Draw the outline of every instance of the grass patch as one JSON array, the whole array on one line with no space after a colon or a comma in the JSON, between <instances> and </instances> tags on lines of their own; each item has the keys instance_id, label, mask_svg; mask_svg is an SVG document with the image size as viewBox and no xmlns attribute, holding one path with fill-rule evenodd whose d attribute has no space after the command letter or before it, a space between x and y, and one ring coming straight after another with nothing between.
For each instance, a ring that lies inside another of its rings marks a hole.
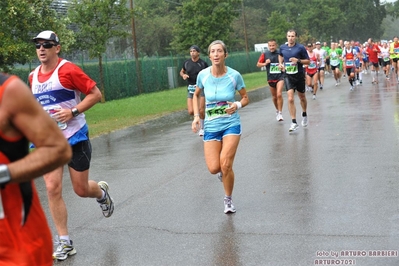
<instances>
[{"instance_id":1,"label":"grass patch","mask_svg":"<svg viewBox=\"0 0 399 266\"><path fill-rule=\"evenodd\" d=\"M94 137L120 129L126 128L156 118L178 111L186 110L186 99L187 91L185 86L165 91L143 94L133 97L101 103L97 104L87 111L85 113L90 132L90 136ZM243 75L247 91L254 90L266 86L266 79L265 72L257 72Z\"/></svg>"}]
</instances>

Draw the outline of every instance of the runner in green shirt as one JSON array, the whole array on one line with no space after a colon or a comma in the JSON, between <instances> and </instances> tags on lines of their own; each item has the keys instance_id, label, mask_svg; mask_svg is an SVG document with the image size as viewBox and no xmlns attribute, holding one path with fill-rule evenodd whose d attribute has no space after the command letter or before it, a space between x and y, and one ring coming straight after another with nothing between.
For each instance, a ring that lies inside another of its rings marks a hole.
<instances>
[{"instance_id":1,"label":"runner in green shirt","mask_svg":"<svg viewBox=\"0 0 399 266\"><path fill-rule=\"evenodd\" d=\"M331 74L330 60L329 56L328 56L331 49L330 48L329 46L328 48L327 42L324 42L322 47L320 48L324 50L325 50L327 55L325 63L325 69L327 74Z\"/></svg>"},{"instance_id":2,"label":"runner in green shirt","mask_svg":"<svg viewBox=\"0 0 399 266\"><path fill-rule=\"evenodd\" d=\"M341 73L340 69L342 65L341 60L342 53L342 49L338 48L336 43L331 43L331 48L328 55L330 59L331 68L336 82L335 86L338 86L340 83Z\"/></svg>"}]
</instances>

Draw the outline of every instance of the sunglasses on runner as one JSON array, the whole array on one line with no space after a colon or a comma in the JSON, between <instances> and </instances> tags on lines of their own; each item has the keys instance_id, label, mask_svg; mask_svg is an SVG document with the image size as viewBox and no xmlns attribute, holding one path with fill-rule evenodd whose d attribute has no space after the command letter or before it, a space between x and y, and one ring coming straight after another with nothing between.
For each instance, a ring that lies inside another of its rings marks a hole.
<instances>
[{"instance_id":1,"label":"sunglasses on runner","mask_svg":"<svg viewBox=\"0 0 399 266\"><path fill-rule=\"evenodd\" d=\"M47 42L43 42L45 43L35 43L35 45L36 49L40 49L41 46L43 46L43 48L48 49L53 48L51 47L56 46L58 45L53 43Z\"/></svg>"}]
</instances>

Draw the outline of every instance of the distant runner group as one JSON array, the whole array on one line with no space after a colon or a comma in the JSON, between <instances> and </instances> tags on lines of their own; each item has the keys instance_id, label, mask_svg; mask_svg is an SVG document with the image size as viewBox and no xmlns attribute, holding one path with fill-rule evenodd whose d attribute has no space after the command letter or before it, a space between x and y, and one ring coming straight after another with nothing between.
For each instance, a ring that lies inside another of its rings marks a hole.
<instances>
[{"instance_id":1,"label":"distant runner group","mask_svg":"<svg viewBox=\"0 0 399 266\"><path fill-rule=\"evenodd\" d=\"M334 76L335 82L335 87L341 85L341 77L347 77L350 85L349 90L353 91L355 87L363 84L362 77L363 74L371 73L373 84L378 84L381 75L388 81L393 77L399 84L399 39L397 35L392 40L375 42L371 37L364 43L355 42L354 40L348 41L331 42L330 48L325 41L322 47L321 42L307 43L306 46L296 42L297 33L294 29L287 32L287 42L278 49L276 40L272 39L268 41L268 50L262 53L259 58L257 64L259 68L265 67L273 103L276 109L276 121L283 121L282 111L283 103L282 93L284 86L287 92L288 106L292 122L288 132L293 132L299 128L296 119L296 111L294 103L294 92L297 90L302 109L302 126L305 127L309 124L306 110L307 106L307 101L305 95L306 91L312 92L312 99L316 101L316 96L318 89L323 90L325 74Z\"/></svg>"}]
</instances>

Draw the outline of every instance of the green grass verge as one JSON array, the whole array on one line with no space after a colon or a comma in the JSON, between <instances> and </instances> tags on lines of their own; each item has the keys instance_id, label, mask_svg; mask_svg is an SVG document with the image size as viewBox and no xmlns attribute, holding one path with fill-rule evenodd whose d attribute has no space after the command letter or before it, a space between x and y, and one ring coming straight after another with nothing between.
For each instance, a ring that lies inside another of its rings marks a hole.
<instances>
[{"instance_id":1,"label":"green grass verge","mask_svg":"<svg viewBox=\"0 0 399 266\"><path fill-rule=\"evenodd\" d=\"M117 100L111 101L104 103L98 103L85 113L90 132L92 138L100 135L142 123L151 119L157 118L174 112L186 109L186 99L187 91L185 86L173 89L154 93L142 94L138 96ZM266 86L266 81L265 72L257 72L243 75L247 91L254 90Z\"/></svg>"}]
</instances>

